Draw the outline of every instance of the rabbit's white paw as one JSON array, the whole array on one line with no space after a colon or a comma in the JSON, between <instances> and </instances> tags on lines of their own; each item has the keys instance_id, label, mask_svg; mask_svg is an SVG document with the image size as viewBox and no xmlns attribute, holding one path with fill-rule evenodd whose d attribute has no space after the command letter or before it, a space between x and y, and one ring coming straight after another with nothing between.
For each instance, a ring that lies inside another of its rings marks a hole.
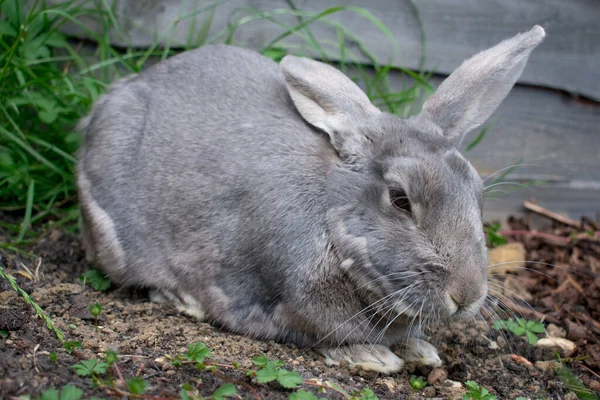
<instances>
[{"instance_id":1,"label":"rabbit's white paw","mask_svg":"<svg viewBox=\"0 0 600 400\"><path fill-rule=\"evenodd\" d=\"M437 367L442 365L442 362L435 347L431 344L423 340L417 339L409 339L402 347L402 358L408 362L414 362L423 365L428 365Z\"/></svg>"},{"instance_id":2,"label":"rabbit's white paw","mask_svg":"<svg viewBox=\"0 0 600 400\"><path fill-rule=\"evenodd\" d=\"M404 361L397 356L387 347L380 345L353 345L349 346L344 346L336 348L320 349L321 353L326 357L325 363L329 365L339 365L341 361L345 361L364 370L380 372L387 374L400 371L404 365Z\"/></svg>"}]
</instances>

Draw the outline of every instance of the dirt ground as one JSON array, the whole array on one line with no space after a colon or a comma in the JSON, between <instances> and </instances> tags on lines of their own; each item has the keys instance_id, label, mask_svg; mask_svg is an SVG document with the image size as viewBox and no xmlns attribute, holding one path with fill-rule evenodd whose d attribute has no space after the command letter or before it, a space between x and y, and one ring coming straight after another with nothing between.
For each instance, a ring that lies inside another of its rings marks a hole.
<instances>
[{"instance_id":1,"label":"dirt ground","mask_svg":"<svg viewBox=\"0 0 600 400\"><path fill-rule=\"evenodd\" d=\"M574 381L566 382L556 375L564 364L583 384L578 396L593 399L600 391L600 239L597 225L591 220L580 230L557 224L541 231L532 231L525 220L510 219L505 231L508 240L525 244L527 267L508 271L512 300L504 299L506 310L496 310L501 319L512 312L530 319L543 319L549 335L563 337L575 346L574 352L560 362L557 357L564 352L529 344L525 338L490 329L490 321L457 321L435 328L431 333L431 340L440 350L444 365L437 369L409 365L403 372L389 376L357 370L347 366L327 367L317 352L269 342L260 342L228 333L180 314L171 307L151 303L144 294L113 290L100 292L81 284L79 277L89 268L77 237L58 230L47 230L39 242L28 249L36 258L0 250L1 264L39 304L65 334L65 340L81 342L70 354L24 301L13 291L5 280L0 279L0 331L6 333L0 337L0 398L9 399L24 395L39 396L44 389L72 384L85 391L85 396L122 398L126 387L122 379L139 376L149 383L147 393L139 398L179 398L182 384L191 384L202 396L208 396L227 381L235 383L240 398L287 399L291 392L274 383L260 384L240 370L254 368L251 359L262 354L271 359L285 361L285 368L299 372L305 381L300 388L317 394L315 387L305 382L331 381L351 393L368 387L381 399L461 398L466 391L464 382L472 379L501 399L576 399ZM113 387L95 386L90 377L78 377L70 366L82 360L103 358L107 349L118 351L119 357L115 367L106 372L113 377ZM190 363L175 367L168 357L186 353L187 345L198 341L205 343L212 351L210 361L239 368L219 368L216 373L209 370L198 370ZM408 382L411 375L423 376L429 384L422 390L413 390ZM330 389L317 395L322 398L342 399L341 395ZM97 321L88 309L94 302L103 306ZM495 288L507 288L505 273L497 277ZM520 298L526 300L534 309L529 308Z\"/></svg>"}]
</instances>

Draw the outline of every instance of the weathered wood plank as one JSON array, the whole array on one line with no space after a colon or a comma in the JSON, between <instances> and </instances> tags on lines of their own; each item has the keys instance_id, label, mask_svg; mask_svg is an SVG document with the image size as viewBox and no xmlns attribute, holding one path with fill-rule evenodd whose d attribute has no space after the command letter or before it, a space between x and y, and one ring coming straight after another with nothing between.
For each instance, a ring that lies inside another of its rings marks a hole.
<instances>
[{"instance_id":1,"label":"weathered wood plank","mask_svg":"<svg viewBox=\"0 0 600 400\"><path fill-rule=\"evenodd\" d=\"M426 68L447 74L457 67L465 58L535 24L542 24L548 32L548 38L532 55L520 82L561 89L600 100L600 2L596 0L418 0L417 4L426 36ZM197 8L213 3L206 0L121 0L116 3L115 12L123 34L112 32L112 42L118 45L147 46L177 18ZM400 51L393 60L394 65L414 69L418 69L421 50L419 23L414 9L409 0L348 0L342 4L364 7L388 26L400 44ZM329 17L334 20L340 21L352 32L362 39L366 47L382 61L388 61L394 47L383 33L359 14L345 11ZM213 34L225 28L229 22L249 13L237 10L241 7L250 7L264 12L289 8L287 0L231 0L217 7L210 32ZM262 19L240 27L235 36L237 43L259 49L280 33L283 28ZM317 13L341 3L336 0L294 0L298 9ZM166 39L173 45L182 45L188 42L192 17L178 22L171 37ZM337 42L337 33L331 26L317 22L310 27L317 40ZM84 25L96 31L100 31L100 24L88 18ZM206 13L198 15L195 24L197 31L206 17ZM63 27L70 32L84 33L71 24ZM298 23L296 18L279 18L291 25Z\"/></svg>"},{"instance_id":2,"label":"weathered wood plank","mask_svg":"<svg viewBox=\"0 0 600 400\"><path fill-rule=\"evenodd\" d=\"M483 141L468 154L471 159L482 168L495 170L520 161L538 165L538 167L529 167L523 170L533 175L552 177L553 180L562 180L588 182L592 185L600 181L600 104L579 101L565 94L537 88L517 85L505 100L492 118L490 128ZM473 131L465 141L463 147L479 133Z\"/></svg>"}]
</instances>

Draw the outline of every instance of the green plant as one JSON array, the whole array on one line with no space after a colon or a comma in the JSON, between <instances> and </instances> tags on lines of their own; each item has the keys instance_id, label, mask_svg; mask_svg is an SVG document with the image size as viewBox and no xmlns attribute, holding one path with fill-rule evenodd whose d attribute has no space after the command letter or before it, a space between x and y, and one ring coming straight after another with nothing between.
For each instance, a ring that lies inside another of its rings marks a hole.
<instances>
[{"instance_id":1,"label":"green plant","mask_svg":"<svg viewBox=\"0 0 600 400\"><path fill-rule=\"evenodd\" d=\"M81 348L81 342L77 341L67 341L63 342L63 345L68 354L71 354L74 350L76 348Z\"/></svg>"},{"instance_id":2,"label":"green plant","mask_svg":"<svg viewBox=\"0 0 600 400\"><path fill-rule=\"evenodd\" d=\"M77 400L81 399L84 393L83 391L75 386L71 385L66 385L59 391L54 388L47 389L42 392L38 400Z\"/></svg>"},{"instance_id":3,"label":"green plant","mask_svg":"<svg viewBox=\"0 0 600 400\"><path fill-rule=\"evenodd\" d=\"M469 152L470 151L478 145L483 139L487 133L489 128L489 126L485 126L480 132L476 138L466 146L465 151L465 152Z\"/></svg>"},{"instance_id":4,"label":"green plant","mask_svg":"<svg viewBox=\"0 0 600 400\"><path fill-rule=\"evenodd\" d=\"M83 274L80 278L84 284L89 284L95 289L99 291L104 291L108 290L111 286L111 282L109 278L100 271L95 269L90 269Z\"/></svg>"},{"instance_id":5,"label":"green plant","mask_svg":"<svg viewBox=\"0 0 600 400\"><path fill-rule=\"evenodd\" d=\"M54 363L57 363L58 359L57 354L56 352L50 352L49 355L49 360Z\"/></svg>"},{"instance_id":6,"label":"green plant","mask_svg":"<svg viewBox=\"0 0 600 400\"><path fill-rule=\"evenodd\" d=\"M462 396L462 400L497 400L497 397L489 393L489 392L486 388L482 387L477 383L473 381L469 381L465 382L468 392Z\"/></svg>"},{"instance_id":7,"label":"green plant","mask_svg":"<svg viewBox=\"0 0 600 400\"><path fill-rule=\"evenodd\" d=\"M379 399L371 389L367 388L365 388L355 394L354 398L360 400L377 400Z\"/></svg>"},{"instance_id":8,"label":"green plant","mask_svg":"<svg viewBox=\"0 0 600 400\"><path fill-rule=\"evenodd\" d=\"M247 376L255 378L257 384L276 382L285 389L295 389L302 385L314 387L320 390L331 390L349 400L377 400L378 398L373 391L367 388L351 394L342 389L339 385L329 381L304 380L298 372L284 369L285 363L279 360L270 360L263 354L252 359L255 369L241 368L238 363L227 364L219 363L210 359L211 353L209 348L202 342L189 344L185 355L166 356L172 361L173 365L178 367L188 364L192 364L198 369L212 371L215 376L225 380L230 380L219 371L230 369L244 372ZM200 398L192 385L184 384L180 392L180 396L183 400ZM220 392L214 392L223 397L235 389L235 383L244 386L251 391L255 391L250 384L240 381L229 381L233 386L227 386ZM290 394L290 398L298 400L309 399L319 399L310 392L300 389ZM215 399L215 393L210 398Z\"/></svg>"},{"instance_id":9,"label":"green plant","mask_svg":"<svg viewBox=\"0 0 600 400\"><path fill-rule=\"evenodd\" d=\"M140 395L145 393L147 389L148 384L146 381L139 377L135 377L127 380L127 386L128 392L136 395Z\"/></svg>"},{"instance_id":10,"label":"green plant","mask_svg":"<svg viewBox=\"0 0 600 400\"><path fill-rule=\"evenodd\" d=\"M427 386L427 383L422 376L417 377L413 374L410 378L410 384L413 389L418 391L421 390Z\"/></svg>"},{"instance_id":11,"label":"green plant","mask_svg":"<svg viewBox=\"0 0 600 400\"><path fill-rule=\"evenodd\" d=\"M273 361L267 360L265 356L260 356L253 359L253 363L259 368L255 373L256 379L258 383L266 383L276 381L282 386L289 389L291 388L295 388L303 382L303 380L299 373L287 370L282 368L284 363L280 361Z\"/></svg>"},{"instance_id":12,"label":"green plant","mask_svg":"<svg viewBox=\"0 0 600 400\"><path fill-rule=\"evenodd\" d=\"M570 369L564 366L557 371L557 376L566 384L569 389L575 393L580 400L599 400L598 395L591 390L586 387L581 380L576 377Z\"/></svg>"},{"instance_id":13,"label":"green plant","mask_svg":"<svg viewBox=\"0 0 600 400\"><path fill-rule=\"evenodd\" d=\"M45 7L45 2L35 1L32 9L27 15L21 2L17 0L4 0L0 5L0 11L3 16L0 43L2 50L0 58L0 180L0 209L23 209L25 216L16 241L22 241L30 224L51 213L52 204L73 198L75 192L73 179L75 159L72 155L79 143L78 135L72 132L72 123L89 105L84 94L83 81L77 82L60 69L55 54L57 50L72 51L62 34L55 29L62 19L55 12L69 10L72 14L76 12L72 1L53 7ZM87 85L97 84L88 77Z\"/></svg>"},{"instance_id":14,"label":"green plant","mask_svg":"<svg viewBox=\"0 0 600 400\"><path fill-rule=\"evenodd\" d=\"M533 345L537 344L538 340L537 334L545 333L545 327L543 323L538 321L529 321L522 318L517 318L516 320L512 319L502 320L496 321L493 325L493 329L498 330L507 330L518 336L526 336L529 343Z\"/></svg>"},{"instance_id":15,"label":"green plant","mask_svg":"<svg viewBox=\"0 0 600 400\"><path fill-rule=\"evenodd\" d=\"M102 306L98 303L94 303L89 306L89 310L92 316L96 317L96 318L101 314L102 310Z\"/></svg>"},{"instance_id":16,"label":"green plant","mask_svg":"<svg viewBox=\"0 0 600 400\"><path fill-rule=\"evenodd\" d=\"M92 377L105 374L107 369L110 366L104 362L100 362L96 359L91 359L89 360L83 360L80 362L71 366L77 375L82 376L92 376Z\"/></svg>"},{"instance_id":17,"label":"green plant","mask_svg":"<svg viewBox=\"0 0 600 400\"><path fill-rule=\"evenodd\" d=\"M289 395L289 400L321 400L311 392L303 390L299 390L295 392L294 392Z\"/></svg>"},{"instance_id":18,"label":"green plant","mask_svg":"<svg viewBox=\"0 0 600 400\"><path fill-rule=\"evenodd\" d=\"M0 265L0 275L3 279L7 280L12 289L16 291L26 303L32 306L38 316L45 322L47 327L54 333L61 342L64 342L64 335L62 331L54 326L53 322L50 317L48 317L38 304L22 289L18 285L15 278L10 275L6 273L2 265Z\"/></svg>"},{"instance_id":19,"label":"green plant","mask_svg":"<svg viewBox=\"0 0 600 400\"><path fill-rule=\"evenodd\" d=\"M231 397L237 393L237 390L235 386L231 383L226 383L218 388L213 394L211 397L215 400L222 400L226 398Z\"/></svg>"},{"instance_id":20,"label":"green plant","mask_svg":"<svg viewBox=\"0 0 600 400\"><path fill-rule=\"evenodd\" d=\"M496 223L489 225L485 226L484 229L486 236L486 242L489 247L495 247L501 245L506 244L506 239L499 231L502 224Z\"/></svg>"},{"instance_id":21,"label":"green plant","mask_svg":"<svg viewBox=\"0 0 600 400\"><path fill-rule=\"evenodd\" d=\"M111 366L118 361L118 353L112 350L107 350L106 352L104 361L110 366Z\"/></svg>"}]
</instances>

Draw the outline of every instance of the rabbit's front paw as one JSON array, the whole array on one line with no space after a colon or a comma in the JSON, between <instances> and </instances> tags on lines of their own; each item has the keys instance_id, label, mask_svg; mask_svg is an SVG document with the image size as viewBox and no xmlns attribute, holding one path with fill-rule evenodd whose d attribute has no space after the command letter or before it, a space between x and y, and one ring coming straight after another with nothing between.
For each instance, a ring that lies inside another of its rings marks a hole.
<instances>
[{"instance_id":1,"label":"rabbit's front paw","mask_svg":"<svg viewBox=\"0 0 600 400\"><path fill-rule=\"evenodd\" d=\"M321 353L326 357L325 363L329 365L339 365L341 361L345 361L364 370L385 373L387 374L400 371L404 365L404 361L397 356L387 347L380 345L367 345L354 345L335 348L320 349Z\"/></svg>"},{"instance_id":2,"label":"rabbit's front paw","mask_svg":"<svg viewBox=\"0 0 600 400\"><path fill-rule=\"evenodd\" d=\"M442 362L435 347L431 344L423 340L417 339L410 339L401 346L401 354L404 360L408 362L414 362L421 365L428 365L436 367L441 366Z\"/></svg>"}]
</instances>

